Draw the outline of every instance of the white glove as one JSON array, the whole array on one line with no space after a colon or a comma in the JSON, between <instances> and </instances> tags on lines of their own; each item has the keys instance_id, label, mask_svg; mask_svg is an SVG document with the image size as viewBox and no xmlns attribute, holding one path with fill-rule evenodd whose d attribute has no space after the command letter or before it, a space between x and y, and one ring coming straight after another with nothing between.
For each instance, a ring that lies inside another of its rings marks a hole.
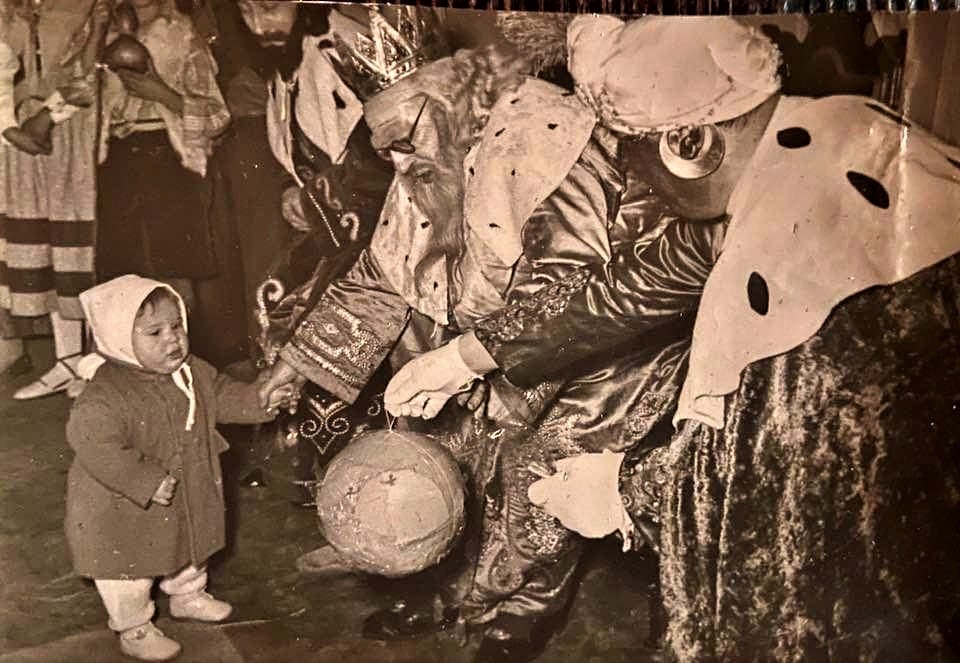
<instances>
[{"instance_id":1,"label":"white glove","mask_svg":"<svg viewBox=\"0 0 960 663\"><path fill-rule=\"evenodd\" d=\"M468 389L474 380L481 376L468 367L459 352L457 339L437 349L422 355L404 365L389 382L384 397L386 410L395 416L420 416L425 419L433 418L443 407L449 398Z\"/></svg>"},{"instance_id":2,"label":"white glove","mask_svg":"<svg viewBox=\"0 0 960 663\"><path fill-rule=\"evenodd\" d=\"M619 491L619 474L624 454L605 451L601 453L585 453L560 460L555 463L556 472L533 483L528 490L528 497L532 503L560 521L566 527L588 538L602 538L618 530L623 534L625 543L629 541L632 530L632 523L623 506Z\"/></svg>"}]
</instances>

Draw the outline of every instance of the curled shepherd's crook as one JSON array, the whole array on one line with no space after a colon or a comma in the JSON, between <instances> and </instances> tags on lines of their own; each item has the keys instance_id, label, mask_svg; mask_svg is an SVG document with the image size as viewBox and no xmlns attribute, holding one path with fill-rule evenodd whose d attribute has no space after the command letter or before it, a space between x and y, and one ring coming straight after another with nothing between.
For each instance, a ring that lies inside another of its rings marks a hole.
<instances>
[{"instance_id":1,"label":"curled shepherd's crook","mask_svg":"<svg viewBox=\"0 0 960 663\"><path fill-rule=\"evenodd\" d=\"M271 346L269 339L269 332L270 322L267 303L277 304L283 297L286 292L282 282L276 278L269 278L260 285L256 292L257 314L257 320L260 327L260 334L259 343L267 365L272 365L275 361L278 349Z\"/></svg>"}]
</instances>

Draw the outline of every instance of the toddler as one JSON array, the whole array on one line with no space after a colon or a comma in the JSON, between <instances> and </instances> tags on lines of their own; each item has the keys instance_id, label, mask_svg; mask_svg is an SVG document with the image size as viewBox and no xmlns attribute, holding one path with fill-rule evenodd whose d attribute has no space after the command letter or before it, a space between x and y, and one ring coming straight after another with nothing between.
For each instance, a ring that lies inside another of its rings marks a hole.
<instances>
[{"instance_id":1,"label":"toddler","mask_svg":"<svg viewBox=\"0 0 960 663\"><path fill-rule=\"evenodd\" d=\"M93 579L109 616L109 627L118 633L121 651L142 660L166 660L178 654L181 646L151 623L155 608L150 595L155 578L161 578L159 587L170 596L171 617L217 623L229 617L232 606L207 594L206 560L225 545L224 499L219 455L229 447L214 427L218 422L253 423L270 420L276 407L292 399L292 392L274 391L266 410L257 403L257 385L235 381L189 353L184 303L172 288L157 281L126 274L80 294L80 300L96 341L101 363L88 386L74 404L67 426L67 439L76 454L68 476L65 528L76 572Z\"/></svg>"}]
</instances>

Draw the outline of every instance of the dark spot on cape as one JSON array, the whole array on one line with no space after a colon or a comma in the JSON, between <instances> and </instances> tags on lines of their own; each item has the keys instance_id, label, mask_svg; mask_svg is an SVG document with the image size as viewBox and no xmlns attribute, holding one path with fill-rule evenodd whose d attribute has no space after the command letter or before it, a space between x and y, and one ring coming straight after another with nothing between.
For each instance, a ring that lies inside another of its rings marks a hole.
<instances>
[{"instance_id":1,"label":"dark spot on cape","mask_svg":"<svg viewBox=\"0 0 960 663\"><path fill-rule=\"evenodd\" d=\"M551 130L555 130L557 128L558 124L556 123L548 123L547 127Z\"/></svg>"},{"instance_id":2,"label":"dark spot on cape","mask_svg":"<svg viewBox=\"0 0 960 663\"><path fill-rule=\"evenodd\" d=\"M472 176L475 175L475 170L473 166L470 166L468 170L470 175Z\"/></svg>"},{"instance_id":3,"label":"dark spot on cape","mask_svg":"<svg viewBox=\"0 0 960 663\"><path fill-rule=\"evenodd\" d=\"M341 110L346 108L346 103L338 93L336 90L333 90L332 93L333 98L336 108Z\"/></svg>"},{"instance_id":4,"label":"dark spot on cape","mask_svg":"<svg viewBox=\"0 0 960 663\"><path fill-rule=\"evenodd\" d=\"M433 282L433 289L436 290L437 290L439 286L438 282L434 281L436 282Z\"/></svg>"},{"instance_id":5,"label":"dark spot on cape","mask_svg":"<svg viewBox=\"0 0 960 663\"><path fill-rule=\"evenodd\" d=\"M489 227L494 228L500 228L500 226L498 224L494 223L489 223Z\"/></svg>"},{"instance_id":6,"label":"dark spot on cape","mask_svg":"<svg viewBox=\"0 0 960 663\"><path fill-rule=\"evenodd\" d=\"M752 309L759 314L765 316L769 310L769 291L768 286L764 278L756 272L752 272L748 278L747 289L747 294L749 303Z\"/></svg>"},{"instance_id":7,"label":"dark spot on cape","mask_svg":"<svg viewBox=\"0 0 960 663\"><path fill-rule=\"evenodd\" d=\"M505 127L500 129L495 132L495 136L499 137L505 130Z\"/></svg>"},{"instance_id":8,"label":"dark spot on cape","mask_svg":"<svg viewBox=\"0 0 960 663\"><path fill-rule=\"evenodd\" d=\"M895 122L901 126L909 128L911 126L910 122L901 116L878 104L872 103L866 103L866 107L882 115Z\"/></svg>"},{"instance_id":9,"label":"dark spot on cape","mask_svg":"<svg viewBox=\"0 0 960 663\"><path fill-rule=\"evenodd\" d=\"M382 221L382 225L385 226L387 226L389 223L389 219L383 219Z\"/></svg>"},{"instance_id":10,"label":"dark spot on cape","mask_svg":"<svg viewBox=\"0 0 960 663\"><path fill-rule=\"evenodd\" d=\"M420 224L421 229L422 228L427 228L430 226L430 222L429 221L425 221Z\"/></svg>"},{"instance_id":11,"label":"dark spot on cape","mask_svg":"<svg viewBox=\"0 0 960 663\"><path fill-rule=\"evenodd\" d=\"M404 260L405 263L408 263L409 261L409 255L405 255Z\"/></svg>"},{"instance_id":12,"label":"dark spot on cape","mask_svg":"<svg viewBox=\"0 0 960 663\"><path fill-rule=\"evenodd\" d=\"M519 102L521 100L518 98L516 98L510 101L511 104L515 104Z\"/></svg>"},{"instance_id":13,"label":"dark spot on cape","mask_svg":"<svg viewBox=\"0 0 960 663\"><path fill-rule=\"evenodd\" d=\"M516 176L516 169L512 169L511 172L511 176Z\"/></svg>"},{"instance_id":14,"label":"dark spot on cape","mask_svg":"<svg viewBox=\"0 0 960 663\"><path fill-rule=\"evenodd\" d=\"M854 171L848 171L846 176L851 185L870 203L878 208L885 209L889 208L890 201L888 193L883 185L875 179L867 175Z\"/></svg>"},{"instance_id":15,"label":"dark spot on cape","mask_svg":"<svg viewBox=\"0 0 960 663\"><path fill-rule=\"evenodd\" d=\"M808 131L801 127L790 127L777 132L777 141L780 146L790 149L798 149L810 145L811 141L811 137Z\"/></svg>"}]
</instances>

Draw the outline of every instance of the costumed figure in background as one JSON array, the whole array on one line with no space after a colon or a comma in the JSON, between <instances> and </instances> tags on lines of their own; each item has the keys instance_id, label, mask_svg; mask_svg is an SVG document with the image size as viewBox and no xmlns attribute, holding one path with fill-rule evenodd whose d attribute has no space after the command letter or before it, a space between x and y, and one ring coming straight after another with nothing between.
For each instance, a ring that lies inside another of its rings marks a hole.
<instances>
[{"instance_id":1,"label":"costumed figure in background","mask_svg":"<svg viewBox=\"0 0 960 663\"><path fill-rule=\"evenodd\" d=\"M261 44L272 74L266 102L266 129L271 151L293 182L273 204L282 205L283 215L298 234L295 246L270 269L272 280L249 293L270 299L259 303L264 316L269 308L260 342L268 364L280 346L286 343L302 316L328 284L345 273L369 243L393 175L391 166L373 149L359 98L339 75L340 57L335 48L335 39L351 41L358 32L367 30L367 8L313 6L284 2L239 1L244 22ZM317 464L328 459L345 444L357 427L384 423L381 396L389 374L382 371L360 398L348 403L314 383L306 385L298 412L281 418L281 427L288 432L285 444L298 446L294 478L302 484L304 501L312 504ZM287 290L291 291L278 304L274 298Z\"/></svg>"},{"instance_id":2,"label":"costumed figure in background","mask_svg":"<svg viewBox=\"0 0 960 663\"><path fill-rule=\"evenodd\" d=\"M641 250L623 250L604 271L579 270L562 281L568 292L560 305L544 291L477 323L475 334L457 341L476 373L499 369L518 385L532 384L625 343L642 346L673 320L696 315L688 372L674 417L677 432L667 447L580 455L556 462L557 473L530 486L531 501L587 537L612 533L628 512L639 526L660 525L661 581L669 619L667 644L678 660L941 660L956 651L960 573L953 557L958 545L957 333L960 328L957 215L960 204L960 153L869 97L789 98L776 93L776 55L762 37L746 38L732 19L645 18L626 24L612 17L577 18L569 30L570 66L579 94L606 124L637 138L648 180L680 213L692 219L723 219L664 234ZM444 348L413 361L397 374L385 397L389 410L433 412L449 373L436 367Z\"/></svg>"},{"instance_id":3,"label":"costumed figure in background","mask_svg":"<svg viewBox=\"0 0 960 663\"><path fill-rule=\"evenodd\" d=\"M173 0L175 7L191 19L195 33L208 47L216 63L216 79L231 117L229 127L215 139L212 154L208 160L206 183L209 190L209 226L216 262L212 276L193 282L195 309L204 312L195 318L191 333L193 345L212 364L240 377L250 377L253 369L251 357L257 332L252 294L268 272L271 264L289 241L292 231L282 216L277 202L287 181L286 171L272 158L265 130L266 82L260 66L260 47L243 22L236 0Z\"/></svg>"},{"instance_id":4,"label":"costumed figure in background","mask_svg":"<svg viewBox=\"0 0 960 663\"><path fill-rule=\"evenodd\" d=\"M359 83L374 146L393 161L397 173L371 244L347 274L327 287L283 348L268 387L304 376L348 402L353 400L386 358L395 369L474 326L477 319L539 289L560 302L565 298L564 278L588 265L600 270L612 257L611 237L654 237L670 220L654 200L644 199L627 214L619 213L626 183L618 163L618 141L570 91L524 74L528 64L503 44L420 64L414 23L392 26L376 13L371 20L372 39L360 38L349 53L351 65L368 76ZM526 467L603 446L628 446L645 437L664 414L650 406L650 416L628 421L621 406L653 380L666 392L678 389L686 331L677 335L659 376L650 371L652 356L632 356L607 362L603 370L576 381L545 382L523 391L502 380L470 385L475 377L452 345L440 361L450 368L443 390L466 407L449 407L437 421L400 424L437 437L458 459L472 485L472 523L484 529L452 563L461 564L441 596L442 610L414 602L372 615L365 624L365 635L376 638L410 637L448 626L455 620L481 625L485 635L476 661L521 660L533 649L532 630L565 608L579 554L579 542L543 511L521 503L534 476ZM504 499L487 500L488 490ZM384 61L376 53L398 54Z\"/></svg>"},{"instance_id":5,"label":"costumed figure in background","mask_svg":"<svg viewBox=\"0 0 960 663\"><path fill-rule=\"evenodd\" d=\"M275 77L283 81L296 80L305 61L321 57L318 47L322 36L328 32L328 5L285 2L239 2L235 0L177 0L178 4L193 4L191 16L198 31L205 37L218 64L218 80L232 118L231 125L219 139L209 166L213 200L212 225L217 245L229 247L227 251L217 251L218 277L198 283L197 299L208 312L215 312L216 324L201 330L209 358L219 365L235 364L230 370L247 368L249 360L258 356L257 288L268 278L276 277L289 287L306 281L318 260L315 242L303 241L307 235L286 222L281 207L282 192L295 183L296 173L286 169L290 154L278 162L270 138L285 129L271 129L268 120L268 80L273 87ZM304 221L297 215L295 222L301 228ZM272 112L270 123L279 118ZM281 95L291 107L290 99Z\"/></svg>"},{"instance_id":6,"label":"costumed figure in background","mask_svg":"<svg viewBox=\"0 0 960 663\"><path fill-rule=\"evenodd\" d=\"M193 321L199 325L204 312L195 305L194 282L215 276L218 268L211 229L209 188L205 177L214 139L227 127L230 117L216 80L216 65L207 45L197 33L190 18L174 6L172 0L138 0L134 3L122 2L115 7L115 33L108 38L107 52L102 57L109 67L102 84L102 123L97 211L97 273L102 281L122 273L138 273L172 284L185 299Z\"/></svg>"},{"instance_id":7,"label":"costumed figure in background","mask_svg":"<svg viewBox=\"0 0 960 663\"><path fill-rule=\"evenodd\" d=\"M45 0L41 2L3 1L0 5L0 201L0 335L0 369L5 375L24 374L32 367L21 340L25 337L53 332L56 364L36 381L16 391L15 399L30 399L68 390L83 383L76 377L83 346L83 317L77 294L93 285L95 184L94 173L96 122L94 62L106 33L112 3L107 0Z\"/></svg>"}]
</instances>

